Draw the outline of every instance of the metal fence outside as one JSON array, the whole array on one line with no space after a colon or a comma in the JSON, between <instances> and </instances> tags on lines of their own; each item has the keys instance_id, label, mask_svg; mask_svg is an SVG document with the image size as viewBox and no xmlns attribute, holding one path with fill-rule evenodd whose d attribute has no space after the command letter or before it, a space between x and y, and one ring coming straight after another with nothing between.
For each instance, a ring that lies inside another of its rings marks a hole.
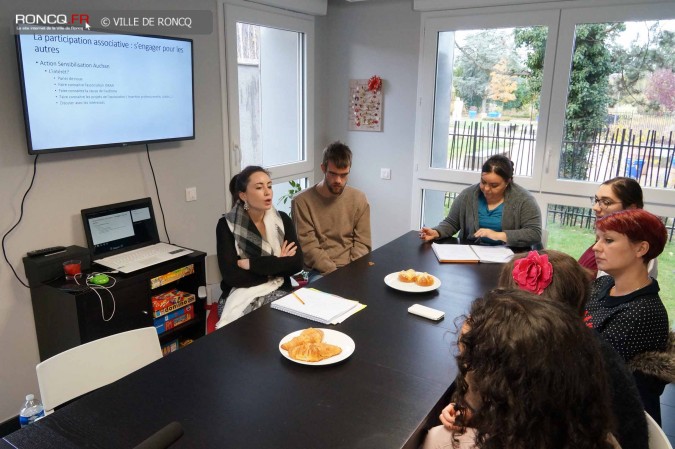
<instances>
[{"instance_id":1,"label":"metal fence outside","mask_svg":"<svg viewBox=\"0 0 675 449\"><path fill-rule=\"evenodd\" d=\"M636 130L613 125L597 132L595 141L585 142L566 140L562 142L562 154L583 143L591 148L584 162L587 168L584 181L595 182L602 182L615 176L627 176L637 179L643 187L668 188L675 188L675 137L672 131L666 132L654 130ZM456 170L479 171L483 163L491 156L497 154L507 155L514 163L514 174L520 176L531 176L534 158L537 124L510 122L471 121L455 121L449 134L447 168ZM583 161L572 160L571 164L578 164ZM564 167L573 171L574 167Z\"/></svg>"},{"instance_id":2,"label":"metal fence outside","mask_svg":"<svg viewBox=\"0 0 675 449\"><path fill-rule=\"evenodd\" d=\"M570 206L549 204L547 210L547 214L546 219L547 223L557 223L563 226L591 229L595 227L595 215L591 208L577 207ZM675 234L675 218L667 217L659 217L666 227L669 236L668 241L671 242Z\"/></svg>"},{"instance_id":3,"label":"metal fence outside","mask_svg":"<svg viewBox=\"0 0 675 449\"><path fill-rule=\"evenodd\" d=\"M588 153L586 163L587 167L586 181L602 182L616 176L627 176L638 180L642 187L669 188L675 187L675 142L672 130L668 135L659 134L654 130L637 130L622 128L617 128L613 130L607 129L597 133L595 142L586 142L592 149ZM580 142L573 142L565 141L563 145L563 152Z\"/></svg>"},{"instance_id":4,"label":"metal fence outside","mask_svg":"<svg viewBox=\"0 0 675 449\"><path fill-rule=\"evenodd\" d=\"M486 160L493 155L502 154L509 156L514 163L514 174L521 176L531 176L534 155L536 136L536 124L507 123L472 121L455 121L449 134L447 169L479 171Z\"/></svg>"}]
</instances>

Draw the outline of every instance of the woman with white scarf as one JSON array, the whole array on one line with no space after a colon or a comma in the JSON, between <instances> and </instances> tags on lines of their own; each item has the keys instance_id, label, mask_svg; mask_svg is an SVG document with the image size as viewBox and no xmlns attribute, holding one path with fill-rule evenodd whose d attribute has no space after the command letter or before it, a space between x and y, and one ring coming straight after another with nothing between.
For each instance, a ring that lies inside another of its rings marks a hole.
<instances>
[{"instance_id":1,"label":"woman with white scarf","mask_svg":"<svg viewBox=\"0 0 675 449\"><path fill-rule=\"evenodd\" d=\"M290 276L300 271L302 267L303 258L292 221L288 215L275 209L272 203L273 196L271 179L267 171L258 166L248 166L232 178L229 187L234 205L232 209L220 219L217 225L217 256L222 277L221 286L223 293L219 301L219 320L215 328L219 328L264 305L291 292Z\"/></svg>"}]
</instances>

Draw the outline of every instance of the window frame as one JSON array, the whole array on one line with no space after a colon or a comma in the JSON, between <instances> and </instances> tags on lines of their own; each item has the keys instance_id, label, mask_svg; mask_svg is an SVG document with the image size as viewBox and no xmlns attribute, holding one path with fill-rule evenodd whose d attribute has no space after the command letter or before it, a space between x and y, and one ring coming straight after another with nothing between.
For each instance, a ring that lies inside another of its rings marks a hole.
<instances>
[{"instance_id":1,"label":"window frame","mask_svg":"<svg viewBox=\"0 0 675 449\"><path fill-rule=\"evenodd\" d=\"M315 101L314 97L315 49L315 22L312 16L262 6L252 7L223 2L219 4L222 19L220 32L221 48L221 77L227 101L223 108L226 144L225 148L226 182L241 169L239 114L237 46L236 22L243 22L300 33L304 34L302 54L303 62L302 84L303 98L298 99L303 105L302 118L302 132L301 143L305 159L294 163L265 167L270 172L273 183L279 183L294 179L307 178L313 182L314 158L314 138L315 128L314 119Z\"/></svg>"},{"instance_id":2,"label":"window frame","mask_svg":"<svg viewBox=\"0 0 675 449\"><path fill-rule=\"evenodd\" d=\"M438 47L438 33L442 32L492 28L518 27L540 25L548 27L549 35L547 42L541 97L540 116L535 147L532 177L518 177L518 183L529 189L539 188L539 173L543 160L543 146L545 141L548 110L551 87L553 79L553 64L552 55L555 49L552 37L556 36L559 17L559 11L544 10L536 12L510 13L443 17L433 17L423 20L423 37L418 88L419 97L417 115L418 125L416 141L418 142L416 158L417 170L416 175L418 179L465 183L469 185L479 182L480 175L475 172L467 172L451 169L431 168L431 150L432 146L435 96L436 67Z\"/></svg>"}]
</instances>

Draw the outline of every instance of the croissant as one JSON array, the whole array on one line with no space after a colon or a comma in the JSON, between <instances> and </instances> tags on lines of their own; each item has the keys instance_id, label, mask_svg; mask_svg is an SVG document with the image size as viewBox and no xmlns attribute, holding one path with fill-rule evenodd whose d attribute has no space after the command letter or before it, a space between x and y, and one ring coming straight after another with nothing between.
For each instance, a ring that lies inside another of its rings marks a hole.
<instances>
[{"instance_id":1,"label":"croissant","mask_svg":"<svg viewBox=\"0 0 675 449\"><path fill-rule=\"evenodd\" d=\"M301 334L295 337L289 341L281 345L281 348L287 351L297 346L309 343L318 343L322 341L324 334L322 330L313 328L309 328L302 331Z\"/></svg>"},{"instance_id":2,"label":"croissant","mask_svg":"<svg viewBox=\"0 0 675 449\"><path fill-rule=\"evenodd\" d=\"M317 344L319 348L321 354L324 358L328 358L332 357L341 353L342 351L341 347L334 345L322 342Z\"/></svg>"},{"instance_id":3,"label":"croissant","mask_svg":"<svg viewBox=\"0 0 675 449\"><path fill-rule=\"evenodd\" d=\"M421 273L418 273L416 280L416 284L424 287L433 285L434 281L434 279L432 276L425 272Z\"/></svg>"},{"instance_id":4,"label":"croissant","mask_svg":"<svg viewBox=\"0 0 675 449\"><path fill-rule=\"evenodd\" d=\"M311 343L292 347L289 351L289 355L292 359L309 362L317 362L327 358L332 357L342 352L341 348L337 346L325 343Z\"/></svg>"},{"instance_id":5,"label":"croissant","mask_svg":"<svg viewBox=\"0 0 675 449\"><path fill-rule=\"evenodd\" d=\"M416 270L411 269L407 269L409 270L403 270L398 273L398 277L399 281L408 283L413 282L415 281L417 274Z\"/></svg>"}]
</instances>

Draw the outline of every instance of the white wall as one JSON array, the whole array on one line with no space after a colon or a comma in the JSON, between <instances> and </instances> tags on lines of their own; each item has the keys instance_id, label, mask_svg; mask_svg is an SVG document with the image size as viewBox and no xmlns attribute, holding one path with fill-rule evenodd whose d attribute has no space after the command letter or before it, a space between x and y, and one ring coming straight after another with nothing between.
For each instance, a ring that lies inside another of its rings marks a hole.
<instances>
[{"instance_id":1,"label":"white wall","mask_svg":"<svg viewBox=\"0 0 675 449\"><path fill-rule=\"evenodd\" d=\"M194 39L196 127L196 140L149 145L171 242L215 254L215 225L225 207L225 190L220 75L215 0L191 0L190 9L212 10L214 15L213 34L185 36ZM39 156L35 183L26 200L23 220L6 239L7 256L21 278L25 280L22 258L28 250L57 245L86 245L80 214L82 208L149 196L154 198L156 213L160 215L153 182L144 147L113 148L44 155ZM17 415L24 396L31 392L38 393L35 366L39 360L29 291L20 285L5 262L0 260L0 400L0 422ZM30 182L34 157L27 155L14 40L7 28L0 36L0 59L4 63L0 73L0 89L3 99L0 109L0 233L5 234L19 219L21 199ZM65 12L85 12L97 9L136 9L151 10L186 9L182 0L158 0L103 2L39 0L3 2L0 8L0 22L9 27L13 13L34 11ZM197 187L198 201L185 203L185 187ZM163 225L159 222L160 235L164 236Z\"/></svg>"},{"instance_id":2,"label":"white wall","mask_svg":"<svg viewBox=\"0 0 675 449\"><path fill-rule=\"evenodd\" d=\"M371 205L371 217L374 248L378 247L410 230L410 218L414 149L415 109L421 16L412 10L411 0L371 0L367 2L351 3L341 0L330 0L327 17L317 19L317 99L317 141L320 146L337 139L344 141L353 150L354 158L349 183L365 192ZM348 131L349 79L366 79L377 74L383 79L383 132ZM380 180L380 168L391 168L391 180ZM316 165L320 164L320 148L317 148Z\"/></svg>"}]
</instances>

